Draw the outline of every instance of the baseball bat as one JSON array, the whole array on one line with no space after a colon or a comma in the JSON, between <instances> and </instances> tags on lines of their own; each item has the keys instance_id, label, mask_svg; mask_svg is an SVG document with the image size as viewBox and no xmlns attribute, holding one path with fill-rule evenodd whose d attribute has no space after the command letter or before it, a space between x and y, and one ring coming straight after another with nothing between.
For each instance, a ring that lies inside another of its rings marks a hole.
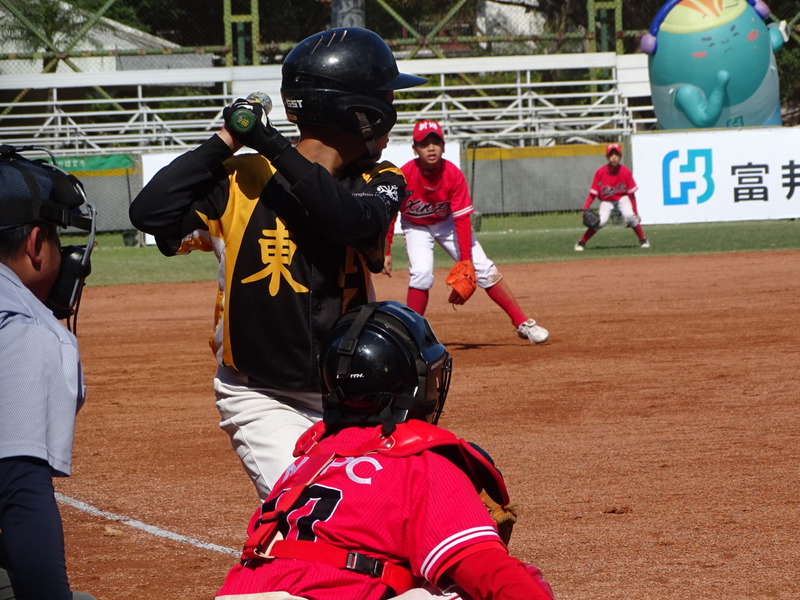
<instances>
[{"instance_id":1,"label":"baseball bat","mask_svg":"<svg viewBox=\"0 0 800 600\"><path fill-rule=\"evenodd\" d=\"M247 133L252 130L256 123L254 111L248 108L241 107L235 110L230 116L227 124L230 128L239 133ZM252 92L246 97L246 101L261 104L263 109L263 115L262 119L266 124L267 116L272 108L272 101L268 94L261 92Z\"/></svg>"}]
</instances>

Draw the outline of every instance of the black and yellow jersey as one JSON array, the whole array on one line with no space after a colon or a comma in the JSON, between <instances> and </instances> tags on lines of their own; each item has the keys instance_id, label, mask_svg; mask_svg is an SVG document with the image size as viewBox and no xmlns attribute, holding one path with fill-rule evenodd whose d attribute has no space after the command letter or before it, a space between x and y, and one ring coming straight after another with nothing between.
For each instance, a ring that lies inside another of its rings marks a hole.
<instances>
[{"instance_id":1,"label":"black and yellow jersey","mask_svg":"<svg viewBox=\"0 0 800 600\"><path fill-rule=\"evenodd\" d=\"M234 155L216 135L199 147L176 159L152 178L131 205L130 218L136 227L155 236L161 252L167 255L185 254L195 250L214 251L219 261L219 287L215 310L215 328L209 342L220 364L234 368L267 387L296 391L319 391L316 357L320 343L342 312L372 299L370 273L382 270L385 234L398 209L405 185L401 171L390 163L372 164L337 181L319 165L313 164L293 186L260 154Z\"/></svg>"}]
</instances>

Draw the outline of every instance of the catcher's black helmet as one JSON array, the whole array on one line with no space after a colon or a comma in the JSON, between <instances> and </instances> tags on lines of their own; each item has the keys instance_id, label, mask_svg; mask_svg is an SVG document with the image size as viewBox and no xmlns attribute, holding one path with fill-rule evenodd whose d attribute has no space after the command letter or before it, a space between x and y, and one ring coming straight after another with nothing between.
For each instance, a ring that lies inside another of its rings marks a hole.
<instances>
[{"instance_id":1,"label":"catcher's black helmet","mask_svg":"<svg viewBox=\"0 0 800 600\"><path fill-rule=\"evenodd\" d=\"M426 320L408 307L397 302L389 301L366 304L348 312L340 318L322 345L319 360L320 379L325 394L323 398L323 422L334 426L381 423L386 433L391 434L397 424L414 418L436 424L443 408L450 381L451 359L445 347L438 341Z\"/></svg>"},{"instance_id":2,"label":"catcher's black helmet","mask_svg":"<svg viewBox=\"0 0 800 600\"><path fill-rule=\"evenodd\" d=\"M282 67L282 85L281 92L288 119L297 124L319 125L335 128L365 140L376 138L388 133L396 122L397 116L388 92L427 83L428 79L408 74L399 73L394 55L382 38L370 30L350 27L333 29L315 34L299 43L286 57Z\"/></svg>"}]
</instances>

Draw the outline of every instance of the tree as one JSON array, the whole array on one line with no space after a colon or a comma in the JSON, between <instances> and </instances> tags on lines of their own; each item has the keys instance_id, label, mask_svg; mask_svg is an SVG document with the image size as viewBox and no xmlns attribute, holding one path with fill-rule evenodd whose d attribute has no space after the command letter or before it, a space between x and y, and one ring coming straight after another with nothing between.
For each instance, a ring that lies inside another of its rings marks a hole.
<instances>
[{"instance_id":1,"label":"tree","mask_svg":"<svg viewBox=\"0 0 800 600\"><path fill-rule=\"evenodd\" d=\"M62 51L72 43L75 34L87 20L86 15L79 11L69 10L59 2L52 0L29 0L23 3L16 3L7 7L9 11L0 22L3 26L5 39L16 43L23 52L51 52ZM51 71L55 69L57 61L44 59L42 71Z\"/></svg>"}]
</instances>

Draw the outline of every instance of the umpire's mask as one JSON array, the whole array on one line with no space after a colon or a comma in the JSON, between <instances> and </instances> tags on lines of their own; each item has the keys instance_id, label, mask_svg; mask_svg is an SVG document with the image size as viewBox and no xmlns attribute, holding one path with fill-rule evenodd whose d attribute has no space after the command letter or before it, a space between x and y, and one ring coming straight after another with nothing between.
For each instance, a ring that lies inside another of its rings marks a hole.
<instances>
[{"instance_id":1,"label":"umpire's mask","mask_svg":"<svg viewBox=\"0 0 800 600\"><path fill-rule=\"evenodd\" d=\"M90 256L95 244L96 222L96 209L87 202L81 181L55 166L56 160L47 149L32 146L18 147L0 144L0 232L22 226L49 223L67 229L72 228L89 233L86 245L63 246L61 250L62 260L59 274L45 303L58 319L67 319L70 330L75 332L78 308L85 280L91 271ZM40 159L32 160L24 157L20 153L34 151L45 152L53 163Z\"/></svg>"}]
</instances>

